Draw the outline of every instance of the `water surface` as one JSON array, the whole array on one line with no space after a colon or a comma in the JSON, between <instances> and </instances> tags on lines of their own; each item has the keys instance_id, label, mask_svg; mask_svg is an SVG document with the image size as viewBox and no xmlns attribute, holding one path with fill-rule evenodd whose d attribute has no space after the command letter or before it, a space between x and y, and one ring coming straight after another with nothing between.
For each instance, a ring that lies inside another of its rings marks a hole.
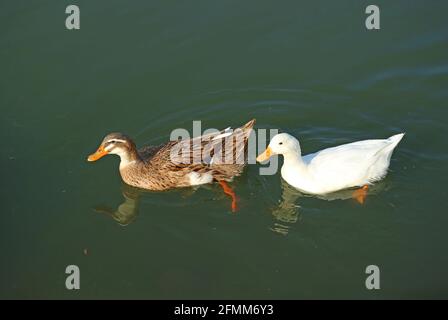
<instances>
[{"instance_id":1,"label":"water surface","mask_svg":"<svg viewBox=\"0 0 448 320\"><path fill-rule=\"evenodd\" d=\"M75 1L81 10L81 30L65 30L66 1L5 1L0 4L0 95L2 146L1 154L2 180L0 298L288 298L448 298L448 244L446 204L447 138L448 30L446 18L448 4L438 1L375 1L381 7L381 31L367 31L364 26L366 1L176 1ZM138 145L166 142L173 128L192 129L192 120L202 120L204 129L241 125L252 118L257 118L257 128L278 128L299 137L304 153L361 139L386 137L403 131L407 134L394 153L388 177L376 186L362 206L341 194L338 200L302 196L283 184L279 175L259 176L259 165L251 165L233 185L240 199L240 212L231 214L229 200L217 185L160 193L144 192L123 186L118 173L118 158L107 157L94 164L85 161L107 132L122 131L133 137ZM65 290L65 267L73 263L81 268L81 291ZM366 265L377 264L381 270L381 290L369 291L364 287ZM126 200L125 208L115 209Z\"/></svg>"}]
</instances>

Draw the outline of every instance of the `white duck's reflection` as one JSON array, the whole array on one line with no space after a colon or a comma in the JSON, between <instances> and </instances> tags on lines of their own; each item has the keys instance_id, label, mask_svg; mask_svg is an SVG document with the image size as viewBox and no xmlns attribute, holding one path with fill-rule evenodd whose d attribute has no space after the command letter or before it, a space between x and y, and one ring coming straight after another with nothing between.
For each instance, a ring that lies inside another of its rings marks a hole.
<instances>
[{"instance_id":1,"label":"white duck's reflection","mask_svg":"<svg viewBox=\"0 0 448 320\"><path fill-rule=\"evenodd\" d=\"M324 195L310 195L304 194L291 186L282 179L281 182L282 194L280 204L272 209L272 214L275 220L273 225L270 229L275 232L283 235L287 235L292 225L296 223L302 219L300 212L301 207L298 202L300 198L308 198L312 197L327 201L340 200L345 200L357 202L353 198L353 189L342 190L340 191ZM372 195L376 194L385 189L387 185L385 181L382 181L374 185L370 186L367 198Z\"/></svg>"}]
</instances>

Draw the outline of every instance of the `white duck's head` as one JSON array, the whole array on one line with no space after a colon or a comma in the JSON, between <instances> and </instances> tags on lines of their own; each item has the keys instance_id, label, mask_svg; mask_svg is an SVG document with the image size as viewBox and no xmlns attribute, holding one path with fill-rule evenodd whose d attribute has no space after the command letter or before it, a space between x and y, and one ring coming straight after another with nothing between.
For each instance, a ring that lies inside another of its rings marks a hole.
<instances>
[{"instance_id":1,"label":"white duck's head","mask_svg":"<svg viewBox=\"0 0 448 320\"><path fill-rule=\"evenodd\" d=\"M256 161L260 162L268 160L272 155L280 154L285 156L286 155L293 155L297 157L301 155L301 150L299 142L296 138L286 133L282 133L274 136L270 142L269 145L265 151L257 157Z\"/></svg>"}]
</instances>

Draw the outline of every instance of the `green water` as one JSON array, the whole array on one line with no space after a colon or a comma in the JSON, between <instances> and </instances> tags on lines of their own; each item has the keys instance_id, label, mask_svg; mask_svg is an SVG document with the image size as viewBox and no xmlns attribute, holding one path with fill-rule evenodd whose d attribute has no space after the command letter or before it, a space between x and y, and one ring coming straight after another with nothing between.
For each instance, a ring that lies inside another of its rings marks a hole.
<instances>
[{"instance_id":1,"label":"green water","mask_svg":"<svg viewBox=\"0 0 448 320\"><path fill-rule=\"evenodd\" d=\"M289 298L448 298L447 165L448 3L440 1L374 1L381 8L381 30L367 31L364 25L366 1L8 1L0 2L0 39L1 177L2 199L0 241L0 298ZM107 132L121 131L133 137L138 145L166 142L172 129L181 127L192 130L192 120L202 120L203 128L223 128L242 124L252 118L257 118L257 128L278 128L299 137L304 154L358 139L383 138L402 131L407 134L394 153L388 177L374 188L363 206L351 200L329 200L301 196L282 184L280 176L259 176L259 165L251 165L233 184L240 199L240 212L231 214L229 198L216 185L161 193L141 193L123 186L118 171L118 159L111 156L92 164L85 161ZM81 30L65 30L65 6L74 3L81 9ZM81 269L81 289L70 291L65 288L65 268L72 263ZM381 290L365 289L366 265L377 264L381 271ZM111 215L97 212L92 209L107 206L114 210L124 201L123 192L129 197L126 207Z\"/></svg>"}]
</instances>

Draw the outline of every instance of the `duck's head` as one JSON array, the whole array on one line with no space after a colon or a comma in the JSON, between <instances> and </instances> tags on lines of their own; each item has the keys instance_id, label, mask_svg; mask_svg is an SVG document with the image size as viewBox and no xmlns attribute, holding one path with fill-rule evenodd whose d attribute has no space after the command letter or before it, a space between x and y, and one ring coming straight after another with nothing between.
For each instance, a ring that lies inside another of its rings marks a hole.
<instances>
[{"instance_id":1,"label":"duck's head","mask_svg":"<svg viewBox=\"0 0 448 320\"><path fill-rule=\"evenodd\" d=\"M258 156L256 160L259 162L267 161L272 155L282 154L281 155L291 154L300 155L301 151L299 141L294 137L286 133L281 133L274 136L270 142L269 145L263 153Z\"/></svg>"},{"instance_id":2,"label":"duck's head","mask_svg":"<svg viewBox=\"0 0 448 320\"><path fill-rule=\"evenodd\" d=\"M115 154L120 156L121 160L131 160L130 157L134 156L135 150L135 145L131 138L121 133L111 133L106 136L101 143L96 152L90 155L87 160L90 161L96 161L106 155L111 154Z\"/></svg>"}]
</instances>

